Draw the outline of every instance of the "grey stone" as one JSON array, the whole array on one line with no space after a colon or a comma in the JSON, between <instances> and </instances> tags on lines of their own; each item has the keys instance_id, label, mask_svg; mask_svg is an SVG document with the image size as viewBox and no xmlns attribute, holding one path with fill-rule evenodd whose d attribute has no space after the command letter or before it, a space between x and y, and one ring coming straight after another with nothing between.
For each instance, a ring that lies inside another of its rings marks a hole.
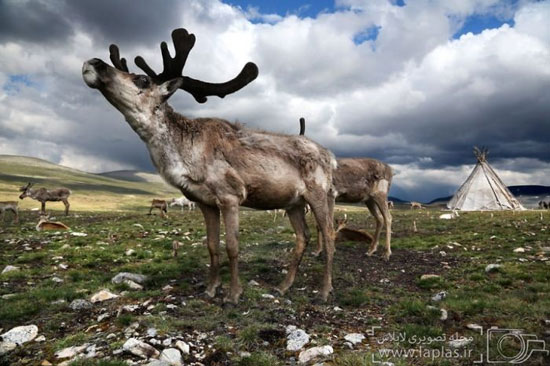
<instances>
[{"instance_id":1,"label":"grey stone","mask_svg":"<svg viewBox=\"0 0 550 366\"><path fill-rule=\"evenodd\" d=\"M329 345L324 345L326 346L313 347L301 352L299 355L299 363L305 364L314 359L321 356L327 356L333 353L334 352L333 348Z\"/></svg>"},{"instance_id":2,"label":"grey stone","mask_svg":"<svg viewBox=\"0 0 550 366\"><path fill-rule=\"evenodd\" d=\"M179 340L175 343L175 344L178 349L184 354L189 354L190 352L190 346L186 342Z\"/></svg>"},{"instance_id":3,"label":"grey stone","mask_svg":"<svg viewBox=\"0 0 550 366\"><path fill-rule=\"evenodd\" d=\"M17 347L17 344L16 344L12 342L0 342L0 356L5 354L13 350Z\"/></svg>"},{"instance_id":4,"label":"grey stone","mask_svg":"<svg viewBox=\"0 0 550 366\"><path fill-rule=\"evenodd\" d=\"M4 342L10 342L19 345L23 344L32 340L37 337L38 331L38 327L35 325L30 325L26 326L20 326L13 328L7 332L1 335Z\"/></svg>"},{"instance_id":5,"label":"grey stone","mask_svg":"<svg viewBox=\"0 0 550 366\"><path fill-rule=\"evenodd\" d=\"M94 305L90 302L86 300L82 299L76 299L72 301L69 306L72 310L80 310L91 309L93 306Z\"/></svg>"},{"instance_id":6,"label":"grey stone","mask_svg":"<svg viewBox=\"0 0 550 366\"><path fill-rule=\"evenodd\" d=\"M117 284L123 283L125 280L131 281L135 283L142 284L147 280L147 276L144 275L127 272L121 272L111 279L112 283Z\"/></svg>"},{"instance_id":7,"label":"grey stone","mask_svg":"<svg viewBox=\"0 0 550 366\"><path fill-rule=\"evenodd\" d=\"M348 334L343 338L347 341L353 344L354 345L362 342L365 338L365 337L363 334L359 333L350 333L352 334Z\"/></svg>"},{"instance_id":8,"label":"grey stone","mask_svg":"<svg viewBox=\"0 0 550 366\"><path fill-rule=\"evenodd\" d=\"M118 295L114 294L109 291L104 289L98 292L92 296L90 301L93 303L100 302L120 297Z\"/></svg>"},{"instance_id":9,"label":"grey stone","mask_svg":"<svg viewBox=\"0 0 550 366\"><path fill-rule=\"evenodd\" d=\"M286 328L287 336L287 345L286 349L289 351L297 351L301 349L309 342L310 338L308 334L304 330L297 328L294 326L289 326Z\"/></svg>"},{"instance_id":10,"label":"grey stone","mask_svg":"<svg viewBox=\"0 0 550 366\"><path fill-rule=\"evenodd\" d=\"M447 293L446 291L442 291L432 296L431 300L435 302L439 302L446 298L447 297Z\"/></svg>"},{"instance_id":11,"label":"grey stone","mask_svg":"<svg viewBox=\"0 0 550 366\"><path fill-rule=\"evenodd\" d=\"M166 361L167 362L172 366L181 366L184 364L183 363L180 351L174 348L168 348L163 350L161 354L159 359L162 361Z\"/></svg>"},{"instance_id":12,"label":"grey stone","mask_svg":"<svg viewBox=\"0 0 550 366\"><path fill-rule=\"evenodd\" d=\"M83 352L89 345L90 344L83 344L85 345L78 346L74 346L65 348L55 353L56 358L59 359L63 359L72 358Z\"/></svg>"},{"instance_id":13,"label":"grey stone","mask_svg":"<svg viewBox=\"0 0 550 366\"><path fill-rule=\"evenodd\" d=\"M19 271L20 269L20 268L15 266L9 265L7 265L3 270L1 273L2 274L14 271Z\"/></svg>"},{"instance_id":14,"label":"grey stone","mask_svg":"<svg viewBox=\"0 0 550 366\"><path fill-rule=\"evenodd\" d=\"M135 338L130 338L124 343L123 348L124 351L128 352L144 359L152 358L152 357L156 358L160 355L159 351L150 345L146 343Z\"/></svg>"}]
</instances>

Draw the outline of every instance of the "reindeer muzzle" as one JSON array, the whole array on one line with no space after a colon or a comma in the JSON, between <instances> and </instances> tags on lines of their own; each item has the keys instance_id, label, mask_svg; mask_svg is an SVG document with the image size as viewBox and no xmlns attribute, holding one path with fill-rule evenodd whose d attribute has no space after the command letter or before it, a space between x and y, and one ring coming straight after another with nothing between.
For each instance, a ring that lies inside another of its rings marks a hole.
<instances>
[{"instance_id":1,"label":"reindeer muzzle","mask_svg":"<svg viewBox=\"0 0 550 366\"><path fill-rule=\"evenodd\" d=\"M102 79L106 77L109 72L110 66L98 58L94 58L84 62L82 69L82 75L85 82L89 87L94 88L98 88L102 85L103 81Z\"/></svg>"}]
</instances>

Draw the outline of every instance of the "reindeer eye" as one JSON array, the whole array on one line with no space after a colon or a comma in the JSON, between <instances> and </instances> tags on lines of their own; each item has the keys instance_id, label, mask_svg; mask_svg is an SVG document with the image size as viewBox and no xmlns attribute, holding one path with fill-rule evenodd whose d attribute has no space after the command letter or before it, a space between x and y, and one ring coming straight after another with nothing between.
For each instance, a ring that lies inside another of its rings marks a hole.
<instances>
[{"instance_id":1,"label":"reindeer eye","mask_svg":"<svg viewBox=\"0 0 550 366\"><path fill-rule=\"evenodd\" d=\"M133 81L136 86L141 89L145 89L149 87L150 83L149 79L147 76L141 75L137 75L139 76L134 77Z\"/></svg>"}]
</instances>

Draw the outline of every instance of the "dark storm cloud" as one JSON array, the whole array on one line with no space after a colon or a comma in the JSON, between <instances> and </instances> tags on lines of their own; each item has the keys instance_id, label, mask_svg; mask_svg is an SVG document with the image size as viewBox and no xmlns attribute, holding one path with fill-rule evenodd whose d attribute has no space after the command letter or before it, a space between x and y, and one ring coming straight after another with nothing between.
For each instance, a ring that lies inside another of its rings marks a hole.
<instances>
[{"instance_id":1,"label":"dark storm cloud","mask_svg":"<svg viewBox=\"0 0 550 366\"><path fill-rule=\"evenodd\" d=\"M126 44L141 44L158 43L160 39L166 39L172 29L183 26L178 22L182 15L184 2L175 0L159 1L137 0L95 0L93 1L67 1L66 6L68 14L87 32L93 33L97 37L108 42L112 42Z\"/></svg>"},{"instance_id":2,"label":"dark storm cloud","mask_svg":"<svg viewBox=\"0 0 550 366\"><path fill-rule=\"evenodd\" d=\"M0 0L0 42L10 41L15 42L61 42L72 34L73 30L71 25L64 14L62 13L63 3L58 1L47 2L27 1Z\"/></svg>"},{"instance_id":3,"label":"dark storm cloud","mask_svg":"<svg viewBox=\"0 0 550 366\"><path fill-rule=\"evenodd\" d=\"M95 56L108 62L108 43L117 43L128 60L141 53L156 70L160 63L159 41L169 41L170 30L184 25L199 38L187 66L191 76L214 81L228 80L250 59L260 67L260 77L240 92L222 99L212 97L206 104L197 104L190 95L179 92L170 101L174 108L192 118L217 116L255 128L291 134L298 132L298 117L306 116L308 136L342 156L371 156L391 163L396 173L391 192L402 198L425 200L452 193L468 174L468 167L475 163L471 148L475 145L489 147L491 161L513 185L519 182L544 182L545 176L536 172L550 172L550 70L548 66L548 30L543 14L548 14L549 1L525 5L522 17L511 26L453 40L447 14L453 12L448 2L391 7L391 3L350 0L371 8L362 12L338 11L313 18L283 17L269 24L250 23L242 12L216 0L162 1L12 1L0 0L0 152L36 156L91 172L131 168L152 170L148 149L125 121L123 116L106 102L102 95L84 84L81 74L82 61ZM374 25L381 26L377 39L357 44L352 41L358 32ZM481 4L475 0L465 0L460 7L462 16ZM17 90L9 87L18 79Z\"/></svg>"}]
</instances>

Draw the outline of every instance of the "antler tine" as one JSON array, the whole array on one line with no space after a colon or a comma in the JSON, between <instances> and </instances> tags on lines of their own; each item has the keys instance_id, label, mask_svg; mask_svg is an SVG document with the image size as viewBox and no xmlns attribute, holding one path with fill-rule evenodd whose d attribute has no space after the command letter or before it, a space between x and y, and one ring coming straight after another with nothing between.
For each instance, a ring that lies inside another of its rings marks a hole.
<instances>
[{"instance_id":1,"label":"antler tine","mask_svg":"<svg viewBox=\"0 0 550 366\"><path fill-rule=\"evenodd\" d=\"M120 54L118 46L114 44L111 44L109 48L110 54L110 59L114 67L120 70L125 72L129 72L125 58L120 58Z\"/></svg>"},{"instance_id":2,"label":"antler tine","mask_svg":"<svg viewBox=\"0 0 550 366\"><path fill-rule=\"evenodd\" d=\"M172 39L175 51L175 56L172 58L168 49L166 42L161 42L160 48L163 60L163 72L157 75L141 56L137 56L134 61L136 65L144 71L148 75L154 79L155 83L160 84L171 79L182 76L182 71L190 51L194 45L195 41L195 37L193 34L189 34L184 28L174 29L172 33Z\"/></svg>"},{"instance_id":3,"label":"antler tine","mask_svg":"<svg viewBox=\"0 0 550 366\"><path fill-rule=\"evenodd\" d=\"M183 77L183 82L180 88L192 94L197 102L202 103L207 102L207 96L217 96L222 98L239 90L255 79L258 75L258 68L255 64L250 62L246 64L239 74L235 78L223 83L210 83L183 76L182 72L189 54L194 45L196 39L194 35L189 33L183 27L172 31L172 39L176 55L172 58L165 42L161 42L161 52L163 60L163 72L157 75L141 56L137 56L134 61L137 66L153 79L156 84L161 84L166 81L179 77Z\"/></svg>"},{"instance_id":4,"label":"antler tine","mask_svg":"<svg viewBox=\"0 0 550 366\"><path fill-rule=\"evenodd\" d=\"M193 95L197 102L202 103L207 101L207 96L216 96L223 98L227 95L236 92L254 80L258 75L258 68L253 62L248 62L241 71L235 78L223 83L213 83L205 82L188 77L183 77L183 84L179 87Z\"/></svg>"}]
</instances>

